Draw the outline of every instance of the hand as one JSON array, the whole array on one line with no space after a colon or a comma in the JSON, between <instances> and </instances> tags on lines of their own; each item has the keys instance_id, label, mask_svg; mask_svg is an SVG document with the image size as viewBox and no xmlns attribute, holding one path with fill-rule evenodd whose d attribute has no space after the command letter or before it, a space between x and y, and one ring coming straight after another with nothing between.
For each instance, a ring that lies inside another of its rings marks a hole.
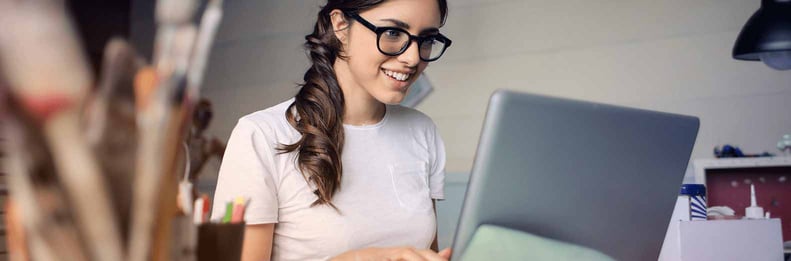
<instances>
[{"instance_id":1,"label":"hand","mask_svg":"<svg viewBox=\"0 0 791 261\"><path fill-rule=\"evenodd\" d=\"M445 259L445 260L449 260L452 254L452 252L451 248L446 248L438 252L438 255Z\"/></svg>"},{"instance_id":2,"label":"hand","mask_svg":"<svg viewBox=\"0 0 791 261\"><path fill-rule=\"evenodd\" d=\"M368 248L349 251L331 259L334 261L365 261L392 260L415 261L446 261L450 258L451 250L447 248L437 253L428 249L417 249L410 247L395 247L391 248Z\"/></svg>"}]
</instances>

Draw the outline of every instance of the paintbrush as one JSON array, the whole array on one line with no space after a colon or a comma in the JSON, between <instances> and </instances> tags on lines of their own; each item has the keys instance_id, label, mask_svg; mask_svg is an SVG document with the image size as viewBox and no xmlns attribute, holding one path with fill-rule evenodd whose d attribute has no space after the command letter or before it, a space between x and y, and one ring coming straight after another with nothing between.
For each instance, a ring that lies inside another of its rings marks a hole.
<instances>
[{"instance_id":1,"label":"paintbrush","mask_svg":"<svg viewBox=\"0 0 791 261\"><path fill-rule=\"evenodd\" d=\"M196 42L190 56L189 66L187 72L186 89L179 89L183 95L180 106L174 109L173 114L177 119L171 125L168 137L168 142L178 142L178 144L168 144L166 151L165 159L168 159L165 170L175 173L184 173L182 180L178 185L181 211L187 218L176 219L183 224L176 225L180 233L169 240L165 236L162 242L169 242L173 244L171 251L178 253L180 248L194 248L196 240L195 235L197 234L196 227L189 222L189 216L191 216L192 198L192 185L189 179L189 167L185 169L178 169L179 159L183 159L188 167L190 162L188 147L184 145L185 150L179 150L178 146L183 145L193 118L193 111L199 97L199 92L210 49L222 16L222 1L212 0L206 8L202 17ZM174 212L174 206L171 201L162 206L161 213L168 214ZM170 188L162 191L173 191L174 179L169 179L164 183ZM163 247L163 251L167 249L167 244L156 244ZM185 259L195 258L189 256Z\"/></svg>"},{"instance_id":2,"label":"paintbrush","mask_svg":"<svg viewBox=\"0 0 791 261\"><path fill-rule=\"evenodd\" d=\"M201 86L205 69L212 43L222 17L222 0L211 0L205 10L202 16L201 23L195 45L190 57L190 61L187 73L187 77L186 88L183 93L183 97L180 102L180 107L178 113L178 124L175 135L177 136L170 140L182 141L185 147L186 156L182 157L190 164L189 148L186 144L190 125L192 124L194 111L198 100ZM191 181L190 170L188 166L185 176L183 178L180 187L191 186ZM191 203L184 207L184 209L191 209ZM185 213L189 214L190 210ZM176 154L173 156L178 158Z\"/></svg>"},{"instance_id":3,"label":"paintbrush","mask_svg":"<svg viewBox=\"0 0 791 261\"><path fill-rule=\"evenodd\" d=\"M115 212L120 224L121 240L127 244L130 218L130 213L132 197L132 185L134 174L137 143L137 129L135 116L135 99L133 83L136 72L144 66L144 62L129 43L119 38L113 38L107 44L104 51L102 67L97 89L87 105L85 111L85 132L89 142L98 160L101 170L105 175L112 192L111 196L116 208Z\"/></svg>"},{"instance_id":4,"label":"paintbrush","mask_svg":"<svg viewBox=\"0 0 791 261\"><path fill-rule=\"evenodd\" d=\"M173 226L174 219L180 212L177 206L178 186L178 179L183 171L179 160L183 157L182 151L181 124L185 116L179 102L183 99L186 81L186 74L188 67L192 44L195 40L196 30L194 26L189 26L179 30L174 44L178 47L173 49L174 58L176 66L170 83L175 84L170 86L174 91L168 110L168 121L164 133L165 141L161 145L162 158L164 161L162 165L161 188L159 192L160 204L158 210L157 227L154 244L154 260L170 260L173 252L178 252L176 248L184 238L180 235L172 236Z\"/></svg>"},{"instance_id":5,"label":"paintbrush","mask_svg":"<svg viewBox=\"0 0 791 261\"><path fill-rule=\"evenodd\" d=\"M0 78L0 105L0 117L4 119L3 130L5 140L3 149L7 152L5 163L6 171L11 174L8 179L13 200L20 201L18 218L25 221L18 224L7 223L8 227L22 227L28 237L17 242L30 245L29 249L34 250L32 256L37 260L86 260L85 246L77 228L73 213L56 173L51 153L47 147L40 123L33 118L20 104L14 96L6 95L3 80ZM9 249L13 255L11 260L28 260L23 256L12 252L19 250L19 245L16 250ZM8 234L9 242L16 240L13 234Z\"/></svg>"},{"instance_id":6,"label":"paintbrush","mask_svg":"<svg viewBox=\"0 0 791 261\"><path fill-rule=\"evenodd\" d=\"M189 56L183 57L191 51L195 35L194 25L189 24L196 4L191 0L162 0L157 3L158 32L155 46L154 67L156 71L156 87L151 90L153 86L134 86L141 93L137 118L140 141L137 153L137 165L134 186L134 195L129 247L129 260L140 261L151 258L158 259L164 255L150 250L152 246L159 248L166 244L170 229L171 217L175 215L167 212L171 205L175 205L176 197L175 188L170 185L170 180L175 178L166 166L168 166L170 144L178 143L168 140L173 118L171 111L174 95L180 82L184 81ZM149 92L147 97L141 95Z\"/></svg>"},{"instance_id":7,"label":"paintbrush","mask_svg":"<svg viewBox=\"0 0 791 261\"><path fill-rule=\"evenodd\" d=\"M80 232L93 260L119 260L123 257L119 235L110 199L96 161L82 133L80 125L80 110L92 79L70 22L66 17L63 5L41 0L19 1L2 0L0 4L0 24L14 25L0 31L0 54L3 58L3 67L14 95L19 98L24 108L41 124L46 143L52 155L55 168Z\"/></svg>"},{"instance_id":8,"label":"paintbrush","mask_svg":"<svg viewBox=\"0 0 791 261\"><path fill-rule=\"evenodd\" d=\"M186 89L179 88L183 95L180 106L174 109L173 114L177 119L170 128L168 141L173 142L179 141L179 145L183 145L192 120L192 115L199 96L199 91L202 81L210 49L222 16L222 1L212 0L205 9L200 22L199 31L194 48L191 53L187 74ZM183 169L178 168L179 159L183 159L189 167L189 148L185 146L185 150L177 150L175 144L168 144L165 157L169 163L164 171L172 171L176 173L185 173L178 186L181 203L181 212L188 217L191 215L192 195L189 168ZM186 218L177 220L182 222L179 230L180 234L165 242L173 242L173 252L178 252L178 249L194 247L196 231L194 226ZM162 209L163 213L172 213L174 204L167 204ZM172 188L174 179L170 179L165 183Z\"/></svg>"},{"instance_id":9,"label":"paintbrush","mask_svg":"<svg viewBox=\"0 0 791 261\"><path fill-rule=\"evenodd\" d=\"M201 87L210 50L222 17L222 0L210 0L208 5L202 16L198 36L192 56L187 78L187 101L193 108L199 96L199 91Z\"/></svg>"},{"instance_id":10,"label":"paintbrush","mask_svg":"<svg viewBox=\"0 0 791 261\"><path fill-rule=\"evenodd\" d=\"M191 123L193 110L199 95L199 90L208 58L208 54L222 15L222 1L212 1L207 7L202 18L197 41L189 56L184 53L175 54L177 61L185 61L181 58L189 58L187 73L186 89L181 85L177 86L176 103L171 114L172 119L168 132L167 145L164 152L166 161L164 173L185 173L180 184L176 185L174 177L164 176L162 198L168 201L163 201L159 210L159 228L156 243L155 253L160 253L160 257L164 259L164 253L170 248L170 253L178 253L181 246L188 246L192 244L195 231L190 231L190 227L182 226L181 234L169 235L171 229L169 220L173 220L172 214L179 212L190 216L191 199L191 191L184 191L185 187L190 187L188 172L178 168L179 159L189 160L178 147L183 141ZM182 202L182 206L187 206L183 209L177 209L178 203L169 199L174 196L180 195L187 199L188 203ZM178 62L175 72L180 72L182 63ZM173 49L173 51L190 50L186 49ZM179 256L171 254L171 259ZM177 187L180 192L174 195ZM169 248L168 243L173 243ZM180 107L178 103L180 99Z\"/></svg>"},{"instance_id":11,"label":"paintbrush","mask_svg":"<svg viewBox=\"0 0 791 261\"><path fill-rule=\"evenodd\" d=\"M13 97L9 97L4 104L9 113L3 113L4 122L3 128L6 139L4 150L8 152L5 162L5 168L10 173L8 180L13 201L17 202L19 211L16 217L25 221L19 224L9 223L10 228L20 224L25 229L27 239L18 243L29 244L34 260L86 260L78 231L70 213L68 204L61 200L66 197L57 186L57 179L51 157L47 149L39 127L20 107ZM9 240L16 240L13 235L9 235ZM16 257L19 253L12 253Z\"/></svg>"},{"instance_id":12,"label":"paintbrush","mask_svg":"<svg viewBox=\"0 0 791 261\"><path fill-rule=\"evenodd\" d=\"M153 185L148 187L160 188L156 197L159 201L156 213L156 223L153 254L153 259L166 259L170 250L169 243L179 246L179 240L184 240L181 235L175 238L170 234L171 222L178 211L176 201L178 187L176 173L180 173L177 162L182 156L180 148L186 129L186 125L191 117L191 110L198 96L198 90L211 44L221 16L219 1L213 1L206 10L194 51L192 45L195 40L195 29L186 20L194 6L188 5L177 9L175 2L167 0L158 2L157 11L159 26L157 36L156 52L154 62L159 81L152 97L142 98L145 104L140 107L141 111L149 110L150 120L159 119L157 123L149 122L153 127L143 128L152 131L149 136L141 133L141 138L148 140L142 142L138 155L142 156L145 151L156 153L144 153L152 159L156 156L162 162L147 161L139 159L138 167L145 166L149 177L159 176L160 180L156 181L151 178L143 183ZM136 197L149 197L144 193L140 194L136 191ZM147 118L141 114L139 119ZM130 253L139 253L136 249ZM132 260L139 260L136 255ZM155 134L154 129L160 130ZM154 140L161 141L155 144ZM147 202L153 202L149 198Z\"/></svg>"}]
</instances>

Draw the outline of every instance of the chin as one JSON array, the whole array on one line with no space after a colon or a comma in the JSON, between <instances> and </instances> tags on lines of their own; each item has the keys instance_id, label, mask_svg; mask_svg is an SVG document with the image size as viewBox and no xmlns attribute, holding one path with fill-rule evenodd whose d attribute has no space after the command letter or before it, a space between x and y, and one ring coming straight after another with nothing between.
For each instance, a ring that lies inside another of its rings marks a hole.
<instances>
[{"instance_id":1,"label":"chin","mask_svg":"<svg viewBox=\"0 0 791 261\"><path fill-rule=\"evenodd\" d=\"M406 95L402 93L390 93L380 96L382 97L377 98L378 101L389 105L396 105L401 103L404 99Z\"/></svg>"}]
</instances>

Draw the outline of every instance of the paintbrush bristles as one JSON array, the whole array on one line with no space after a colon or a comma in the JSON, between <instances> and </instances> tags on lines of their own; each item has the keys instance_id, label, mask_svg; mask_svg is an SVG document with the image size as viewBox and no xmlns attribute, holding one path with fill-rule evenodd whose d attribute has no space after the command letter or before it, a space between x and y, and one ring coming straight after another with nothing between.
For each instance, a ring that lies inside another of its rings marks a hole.
<instances>
[{"instance_id":1,"label":"paintbrush bristles","mask_svg":"<svg viewBox=\"0 0 791 261\"><path fill-rule=\"evenodd\" d=\"M171 74L175 66L172 58L173 46L177 32L181 27L192 24L192 19L194 15L197 5L195 0L158 0L155 11L156 15L157 29L154 48L154 56L153 63L161 75Z\"/></svg>"},{"instance_id":2,"label":"paintbrush bristles","mask_svg":"<svg viewBox=\"0 0 791 261\"><path fill-rule=\"evenodd\" d=\"M157 73L153 68L149 67L145 67L139 70L135 78L134 86L136 107L139 112L143 108L147 107L152 95L154 91L157 86Z\"/></svg>"},{"instance_id":3,"label":"paintbrush bristles","mask_svg":"<svg viewBox=\"0 0 791 261\"><path fill-rule=\"evenodd\" d=\"M196 0L158 0L156 6L156 18L158 23L165 23L180 24L190 22L194 15L197 5Z\"/></svg>"},{"instance_id":4,"label":"paintbrush bristles","mask_svg":"<svg viewBox=\"0 0 791 261\"><path fill-rule=\"evenodd\" d=\"M6 25L0 31L0 56L3 62L2 66L6 72L10 85L18 95L25 97L62 96L79 103L85 96L90 86L92 77L79 43L74 36L74 32L68 19L59 7L49 1L0 1L0 24ZM49 76L53 74L58 74L57 79ZM66 68L69 73L61 73Z\"/></svg>"},{"instance_id":5,"label":"paintbrush bristles","mask_svg":"<svg viewBox=\"0 0 791 261\"><path fill-rule=\"evenodd\" d=\"M112 118L112 113L122 113L134 119L134 78L138 69L145 65L143 58L139 57L132 46L122 38L113 38L105 45L102 67L96 90L87 104L85 113L86 135L91 145L95 145L101 142L110 127L122 128L126 126L108 126L108 122L121 119Z\"/></svg>"}]
</instances>

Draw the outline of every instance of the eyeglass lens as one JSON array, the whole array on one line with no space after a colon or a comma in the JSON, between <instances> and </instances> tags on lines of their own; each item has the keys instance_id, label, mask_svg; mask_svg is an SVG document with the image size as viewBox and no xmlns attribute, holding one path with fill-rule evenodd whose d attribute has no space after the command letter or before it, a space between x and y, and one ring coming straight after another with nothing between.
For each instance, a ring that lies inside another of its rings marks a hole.
<instances>
[{"instance_id":1,"label":"eyeglass lens","mask_svg":"<svg viewBox=\"0 0 791 261\"><path fill-rule=\"evenodd\" d=\"M405 32L393 29L383 30L380 36L378 44L382 52L392 55L396 55L402 53L411 43L409 35ZM419 42L418 49L419 47L419 54L422 59L431 60L438 58L442 53L445 43L433 37L429 37Z\"/></svg>"}]
</instances>

